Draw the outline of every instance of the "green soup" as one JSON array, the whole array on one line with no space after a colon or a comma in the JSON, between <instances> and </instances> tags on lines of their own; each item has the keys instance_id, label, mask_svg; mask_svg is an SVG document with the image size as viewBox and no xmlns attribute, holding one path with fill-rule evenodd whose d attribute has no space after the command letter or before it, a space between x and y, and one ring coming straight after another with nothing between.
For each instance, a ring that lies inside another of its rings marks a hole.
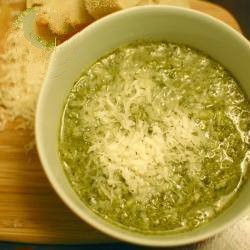
<instances>
[{"instance_id":1,"label":"green soup","mask_svg":"<svg viewBox=\"0 0 250 250\"><path fill-rule=\"evenodd\" d=\"M250 154L250 105L234 78L218 63L204 54L186 46L162 42L141 42L122 47L102 58L85 70L70 92L63 113L59 138L59 152L65 171L72 186L84 203L93 211L105 219L126 228L143 233L167 233L191 230L209 221L220 213L233 202L249 174L248 170Z\"/></svg>"}]
</instances>

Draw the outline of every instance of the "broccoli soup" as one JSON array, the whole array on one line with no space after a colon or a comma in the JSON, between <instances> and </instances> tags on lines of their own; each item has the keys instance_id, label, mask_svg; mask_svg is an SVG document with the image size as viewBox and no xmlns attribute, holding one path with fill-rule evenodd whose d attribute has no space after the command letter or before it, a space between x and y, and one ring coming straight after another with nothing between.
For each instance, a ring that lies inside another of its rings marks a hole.
<instances>
[{"instance_id":1,"label":"broccoli soup","mask_svg":"<svg viewBox=\"0 0 250 250\"><path fill-rule=\"evenodd\" d=\"M100 59L85 71L70 92L63 113L59 138L59 152L67 176L74 190L90 209L103 218L122 227L143 233L167 233L191 230L211 220L231 204L249 176L250 140L250 104L231 74L217 62L200 52L186 46L163 42L141 42L125 46Z\"/></svg>"}]
</instances>

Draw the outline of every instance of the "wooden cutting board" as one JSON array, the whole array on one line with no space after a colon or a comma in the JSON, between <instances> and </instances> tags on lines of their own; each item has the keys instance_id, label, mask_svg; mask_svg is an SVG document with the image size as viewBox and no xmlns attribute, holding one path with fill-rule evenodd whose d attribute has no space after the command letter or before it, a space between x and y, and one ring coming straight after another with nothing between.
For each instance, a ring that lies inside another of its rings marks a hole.
<instances>
[{"instance_id":1,"label":"wooden cutting board","mask_svg":"<svg viewBox=\"0 0 250 250\"><path fill-rule=\"evenodd\" d=\"M38 243L83 243L111 241L110 238L100 233L93 228L82 221L71 212L55 193L49 183L44 173L35 150L28 153L25 150L25 145L29 142L32 137L30 131L14 130L14 124L8 124L7 128L2 132L0 132L0 241L8 241ZM191 8L201 11L218 18L230 25L237 30L240 31L239 25L231 14L221 7L205 2L192 0L190 3ZM19 9L24 7L23 3L19 4L12 4L12 8ZM0 32L0 40L4 31L1 27Z\"/></svg>"}]
</instances>

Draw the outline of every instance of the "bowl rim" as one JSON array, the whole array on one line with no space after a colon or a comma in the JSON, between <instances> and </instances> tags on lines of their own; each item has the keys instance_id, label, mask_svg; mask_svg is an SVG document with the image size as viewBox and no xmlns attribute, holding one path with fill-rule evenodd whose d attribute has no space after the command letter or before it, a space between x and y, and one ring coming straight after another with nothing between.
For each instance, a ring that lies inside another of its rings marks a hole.
<instances>
[{"instance_id":1,"label":"bowl rim","mask_svg":"<svg viewBox=\"0 0 250 250\"><path fill-rule=\"evenodd\" d=\"M174 239L170 239L161 237L160 239L148 238L147 235L142 235L144 238L140 237L128 230L124 230L124 232L115 230L116 225L114 228L107 226L92 218L76 205L72 201L70 197L65 192L61 190L61 186L57 181L52 171L43 148L40 142L43 135L40 115L43 104L46 101L44 97L47 87L46 76L39 95L36 109L35 124L35 138L37 147L38 155L45 173L51 185L57 194L65 204L75 214L82 220L101 232L116 239L139 245L155 247L166 247L181 246L196 243L211 237L231 225L235 222L250 210L250 204L239 213L232 216L229 220L218 226L215 229L208 232L203 232L189 238L181 238L182 233L176 234L180 237L178 240ZM88 32L105 22L111 22L118 17L127 13L155 11L164 11L167 13L181 13L185 15L189 15L191 17L195 16L218 26L227 32L229 32L239 40L244 45L248 47L250 52L250 43L243 35L222 21L209 15L192 9L173 6L159 5L153 6L152 4L147 6L139 6L117 12L109 15L98 20L91 24L58 47L63 47L73 39L77 39L78 36ZM53 61L55 50L51 55L48 69ZM49 69L47 73L48 76Z\"/></svg>"}]
</instances>

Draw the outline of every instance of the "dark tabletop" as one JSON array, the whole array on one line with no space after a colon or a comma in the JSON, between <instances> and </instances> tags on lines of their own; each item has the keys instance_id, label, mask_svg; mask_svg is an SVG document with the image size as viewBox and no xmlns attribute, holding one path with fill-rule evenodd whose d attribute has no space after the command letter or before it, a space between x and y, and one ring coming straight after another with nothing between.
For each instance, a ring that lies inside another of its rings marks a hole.
<instances>
[{"instance_id":1,"label":"dark tabletop","mask_svg":"<svg viewBox=\"0 0 250 250\"><path fill-rule=\"evenodd\" d=\"M226 9L230 11L235 17L239 23L242 29L245 36L249 39L250 39L250 0L210 0L210 2L215 3L222 6Z\"/></svg>"}]
</instances>

